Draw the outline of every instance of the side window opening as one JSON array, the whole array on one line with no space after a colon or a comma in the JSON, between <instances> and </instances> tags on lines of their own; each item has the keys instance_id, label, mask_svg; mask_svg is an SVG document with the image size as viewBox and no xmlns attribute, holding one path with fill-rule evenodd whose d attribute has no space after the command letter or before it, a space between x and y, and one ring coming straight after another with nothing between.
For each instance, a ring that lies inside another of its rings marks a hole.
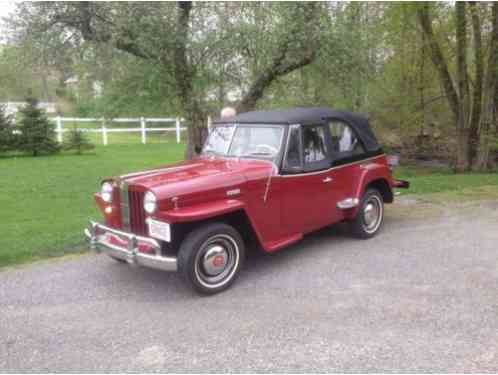
<instances>
[{"instance_id":1,"label":"side window opening","mask_svg":"<svg viewBox=\"0 0 498 375\"><path fill-rule=\"evenodd\" d=\"M303 130L303 146L305 162L308 163L313 163L322 161L327 159L327 152L326 145L325 130L323 126L306 126Z\"/></svg>"},{"instance_id":2,"label":"side window opening","mask_svg":"<svg viewBox=\"0 0 498 375\"><path fill-rule=\"evenodd\" d=\"M343 122L336 120L330 120L328 124L331 136L331 143L332 151L336 158L340 158L358 155L365 153L365 149L351 127Z\"/></svg>"},{"instance_id":3,"label":"side window opening","mask_svg":"<svg viewBox=\"0 0 498 375\"><path fill-rule=\"evenodd\" d=\"M284 163L284 167L288 172L297 171L302 171L301 142L301 134L299 125L292 125L289 130L287 149Z\"/></svg>"}]
</instances>

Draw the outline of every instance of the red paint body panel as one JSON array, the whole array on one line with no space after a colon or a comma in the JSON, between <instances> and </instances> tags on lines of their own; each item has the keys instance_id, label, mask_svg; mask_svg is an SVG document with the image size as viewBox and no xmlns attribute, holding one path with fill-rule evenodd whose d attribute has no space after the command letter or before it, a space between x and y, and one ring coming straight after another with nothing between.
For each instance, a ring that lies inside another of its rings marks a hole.
<instances>
[{"instance_id":1,"label":"red paint body panel","mask_svg":"<svg viewBox=\"0 0 498 375\"><path fill-rule=\"evenodd\" d=\"M268 161L248 159L222 158L199 158L170 166L119 177L115 182L126 181L131 191L152 191L158 199L159 207L153 218L171 223L181 223L207 219L240 210L245 212L264 250L270 252L277 250L301 239L304 234L334 223L354 217L357 209L341 210L337 207L337 202L347 198L360 198L368 184L379 179L385 180L391 188L395 186L385 156L381 155L369 159L331 168L324 171L294 175L279 175L275 165ZM115 195L112 205L103 202L99 194L95 194L95 200L104 214L107 225L121 228L121 223L119 195ZM112 213L105 213L105 208L111 206Z\"/></svg>"},{"instance_id":2,"label":"red paint body panel","mask_svg":"<svg viewBox=\"0 0 498 375\"><path fill-rule=\"evenodd\" d=\"M242 201L231 199L228 199L219 201L199 204L166 211L161 211L153 216L157 219L172 223L179 222L189 222L199 220L204 220L213 217L229 213L238 210L243 209L244 205Z\"/></svg>"}]
</instances>

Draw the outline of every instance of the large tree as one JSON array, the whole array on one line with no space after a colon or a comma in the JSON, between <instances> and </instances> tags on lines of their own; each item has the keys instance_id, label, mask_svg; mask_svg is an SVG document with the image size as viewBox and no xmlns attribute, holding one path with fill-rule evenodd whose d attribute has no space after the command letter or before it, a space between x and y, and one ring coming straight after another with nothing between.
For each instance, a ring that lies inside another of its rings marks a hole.
<instances>
[{"instance_id":1,"label":"large tree","mask_svg":"<svg viewBox=\"0 0 498 375\"><path fill-rule=\"evenodd\" d=\"M16 27L25 35L36 33L70 36L76 34L87 42L108 45L141 59L161 66L166 80L172 78L179 109L187 122L189 143L187 149L187 157L191 157L201 144L206 133L205 128L209 108L207 104L213 68L218 69L222 77L230 73L223 69L234 65L241 69L245 68L245 44L248 40L247 20L260 17L272 20L265 27L265 32L258 30L260 39L266 38L269 43L256 47L255 53L263 57L247 82L243 82L239 89L241 93L237 108L244 111L253 109L271 85L280 78L311 63L315 58L319 45L321 4L309 3L264 4L222 3L217 4L184 2L170 3L130 3L62 2L58 3L25 3L19 7L18 18L26 20Z\"/></svg>"},{"instance_id":2,"label":"large tree","mask_svg":"<svg viewBox=\"0 0 498 375\"><path fill-rule=\"evenodd\" d=\"M454 6L455 18L455 30L456 46L455 61L443 52L442 42L434 30L431 14L431 5L425 3L418 7L418 19L427 42L433 64L436 68L454 119L457 137L456 171L461 172L471 169L478 170L485 170L489 164L488 156L491 137L491 130L494 134L497 128L496 121L496 108L498 101L496 95L498 84L498 3L492 3L491 8L490 27L484 29L482 18L489 4L479 5L474 3L456 2ZM472 59L473 75L470 71L469 56L469 29L472 30ZM487 60L483 44L483 33L485 29L489 30L488 53ZM452 75L451 70L452 63L456 65L456 70ZM471 28L468 25L469 16L471 20Z\"/></svg>"}]
</instances>

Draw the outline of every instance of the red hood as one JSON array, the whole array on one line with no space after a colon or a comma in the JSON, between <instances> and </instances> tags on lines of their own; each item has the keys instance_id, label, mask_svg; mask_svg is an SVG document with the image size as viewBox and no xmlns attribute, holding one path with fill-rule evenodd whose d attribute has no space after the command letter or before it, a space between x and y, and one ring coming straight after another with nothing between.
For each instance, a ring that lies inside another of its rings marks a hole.
<instances>
[{"instance_id":1,"label":"red hood","mask_svg":"<svg viewBox=\"0 0 498 375\"><path fill-rule=\"evenodd\" d=\"M130 186L154 192L160 200L176 196L184 196L200 192L217 193L221 188L225 194L227 189L240 185L249 179L267 178L274 168L272 163L268 161L249 159L211 158L197 158L195 159L161 167L152 170L120 176L120 179L128 182Z\"/></svg>"}]
</instances>

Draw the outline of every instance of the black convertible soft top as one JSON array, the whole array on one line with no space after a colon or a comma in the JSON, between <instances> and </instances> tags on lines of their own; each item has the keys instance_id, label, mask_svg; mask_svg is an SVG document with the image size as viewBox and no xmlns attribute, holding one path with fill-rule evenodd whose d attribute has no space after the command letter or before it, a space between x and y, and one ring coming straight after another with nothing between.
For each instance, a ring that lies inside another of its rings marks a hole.
<instances>
[{"instance_id":1,"label":"black convertible soft top","mask_svg":"<svg viewBox=\"0 0 498 375\"><path fill-rule=\"evenodd\" d=\"M214 124L231 124L235 123L246 124L278 124L287 125L298 124L305 125L322 123L325 119L335 119L344 121L351 126L362 141L368 151L375 151L381 148L370 126L367 118L361 115L344 111L339 111L324 107L309 107L307 108L297 108L282 110L260 111L254 111L242 113L232 117L220 119L214 122Z\"/></svg>"}]
</instances>

